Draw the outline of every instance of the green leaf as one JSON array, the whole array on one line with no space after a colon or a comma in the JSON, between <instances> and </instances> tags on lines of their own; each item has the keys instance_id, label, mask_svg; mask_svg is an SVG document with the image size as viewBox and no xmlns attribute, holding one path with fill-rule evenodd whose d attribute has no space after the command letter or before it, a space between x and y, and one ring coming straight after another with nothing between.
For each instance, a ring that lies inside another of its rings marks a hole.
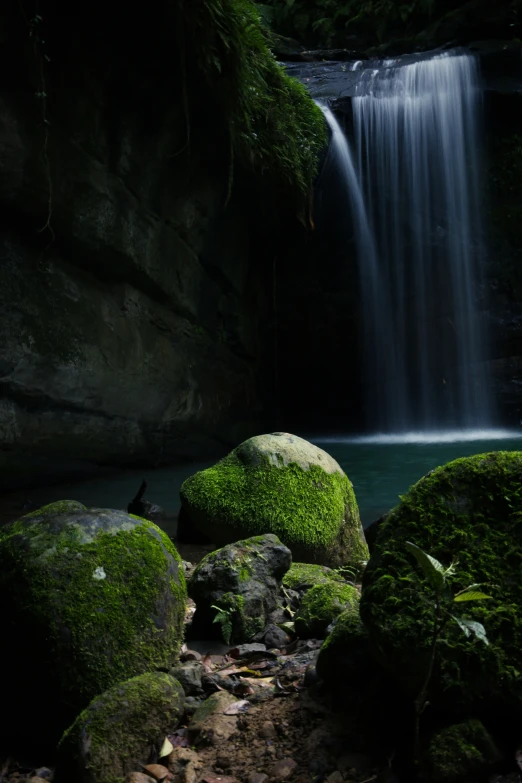
<instances>
[{"instance_id":1,"label":"green leaf","mask_svg":"<svg viewBox=\"0 0 522 783\"><path fill-rule=\"evenodd\" d=\"M444 586L445 570L441 563L426 553L414 544L410 542L406 542L406 547L416 558L421 567L426 578L430 584L434 589L439 590Z\"/></svg>"},{"instance_id":2,"label":"green leaf","mask_svg":"<svg viewBox=\"0 0 522 783\"><path fill-rule=\"evenodd\" d=\"M468 638L471 632L480 640L489 645L484 626L479 622L458 617L451 615L452 619L456 622Z\"/></svg>"},{"instance_id":3,"label":"green leaf","mask_svg":"<svg viewBox=\"0 0 522 783\"><path fill-rule=\"evenodd\" d=\"M460 602L478 600L491 600L492 597L484 593L472 588L475 586L471 586L465 590L455 595L453 599L454 602Z\"/></svg>"}]
</instances>

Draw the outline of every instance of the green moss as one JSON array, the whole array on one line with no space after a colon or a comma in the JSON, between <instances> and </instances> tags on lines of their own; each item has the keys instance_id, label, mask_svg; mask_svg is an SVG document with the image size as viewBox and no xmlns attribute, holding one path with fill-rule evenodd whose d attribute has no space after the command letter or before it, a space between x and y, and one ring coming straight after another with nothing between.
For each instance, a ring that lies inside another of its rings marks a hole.
<instances>
[{"instance_id":1,"label":"green moss","mask_svg":"<svg viewBox=\"0 0 522 783\"><path fill-rule=\"evenodd\" d=\"M318 466L312 465L306 470L294 462L281 468L271 464L267 458L259 458L256 465L247 465L233 452L213 467L196 474L185 481L181 489L182 500L199 526L210 520L217 529L222 524L237 530L237 536L242 538L263 533L274 533L288 546L306 547L308 559L312 559L314 551L320 553L329 552L333 560L341 563L348 552L350 561L365 560L368 556L366 545L361 538L358 510L352 485L347 476L338 472L328 473Z\"/></svg>"},{"instance_id":2,"label":"green moss","mask_svg":"<svg viewBox=\"0 0 522 783\"><path fill-rule=\"evenodd\" d=\"M475 709L477 704L502 705L504 711L522 715L522 580L522 452L497 452L459 459L433 471L415 484L381 525L363 581L360 616L369 629L374 652L385 667L390 668L410 694L415 695L426 670L433 617L431 606L425 599L430 590L405 547L405 541L411 541L446 565L455 557L459 560L453 584L455 591L473 583L485 584L493 600L459 605L462 615L484 624L490 642L489 646L465 636L454 623L448 625L439 649L438 662L428 697L431 702L452 710Z\"/></svg>"},{"instance_id":3,"label":"green moss","mask_svg":"<svg viewBox=\"0 0 522 783\"><path fill-rule=\"evenodd\" d=\"M56 783L67 783L71 780L83 778L85 768L89 769L89 775L99 783L123 783L126 774L144 762L151 746L160 746L168 730L176 728L183 711L184 697L181 685L171 676L157 671L138 676L115 686L92 701L64 734L59 744Z\"/></svg>"},{"instance_id":4,"label":"green moss","mask_svg":"<svg viewBox=\"0 0 522 783\"><path fill-rule=\"evenodd\" d=\"M353 609L358 607L359 595L356 589L351 585L332 582L325 584L320 584L313 587L308 591L302 600L297 614L295 618L295 629L298 636L324 638L327 628L333 620L346 610L347 606Z\"/></svg>"},{"instance_id":5,"label":"green moss","mask_svg":"<svg viewBox=\"0 0 522 783\"><path fill-rule=\"evenodd\" d=\"M186 589L180 557L168 537L154 523L135 517L138 525L122 512L96 511L42 516L38 519L24 518L0 530L0 586L6 595L5 622L18 635L45 632L46 640L42 661L41 676L49 681L41 686L56 690L67 703L81 707L114 683L158 666L170 666L182 640ZM117 515L119 525L111 526L111 515Z\"/></svg>"},{"instance_id":6,"label":"green moss","mask_svg":"<svg viewBox=\"0 0 522 783\"><path fill-rule=\"evenodd\" d=\"M270 52L257 7L249 0L193 0L189 3L181 1L184 18L186 40L192 42L199 67L205 73L210 84L221 90L223 111L228 120L233 154L246 166L280 179L303 196L309 191L317 169L319 153L326 144L326 133L323 115L303 86L288 76ZM227 90L221 88L226 82Z\"/></svg>"},{"instance_id":7,"label":"green moss","mask_svg":"<svg viewBox=\"0 0 522 783\"><path fill-rule=\"evenodd\" d=\"M293 590L299 590L308 589L316 585L323 584L329 584L332 582L339 582L344 583L343 578L334 570L321 565L305 563L293 562L289 570L285 575L283 579L283 586Z\"/></svg>"},{"instance_id":8,"label":"green moss","mask_svg":"<svg viewBox=\"0 0 522 783\"><path fill-rule=\"evenodd\" d=\"M23 516L23 519L30 519L64 513L86 510L86 506L77 501L71 500L62 500L53 502Z\"/></svg>"},{"instance_id":9,"label":"green moss","mask_svg":"<svg viewBox=\"0 0 522 783\"><path fill-rule=\"evenodd\" d=\"M479 720L469 720L463 723L445 728L434 735L431 739L425 757L424 764L429 780L435 783L471 783L479 777L486 775L492 764L500 761L501 756L489 734Z\"/></svg>"}]
</instances>

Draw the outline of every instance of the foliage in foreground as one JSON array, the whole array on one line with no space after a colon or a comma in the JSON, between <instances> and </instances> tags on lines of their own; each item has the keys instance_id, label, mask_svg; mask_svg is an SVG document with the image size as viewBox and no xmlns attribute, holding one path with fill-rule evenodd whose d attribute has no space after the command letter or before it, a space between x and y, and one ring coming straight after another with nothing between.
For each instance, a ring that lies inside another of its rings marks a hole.
<instances>
[{"instance_id":1,"label":"foliage in foreground","mask_svg":"<svg viewBox=\"0 0 522 783\"><path fill-rule=\"evenodd\" d=\"M488 644L486 633L483 625L476 621L455 615L453 605L457 603L489 599L491 597L480 591L481 584L471 584L452 595L448 582L449 578L456 573L456 561L452 562L446 569L441 563L411 542L406 542L406 547L410 553L414 555L422 569L424 576L432 591L433 595L432 600L427 599L433 611L433 624L429 659L425 678L415 702L415 737L416 751L418 751L420 728L420 718L427 705L428 688L430 683L437 653L437 647L447 623L453 620L468 637L473 634L484 643Z\"/></svg>"}]
</instances>

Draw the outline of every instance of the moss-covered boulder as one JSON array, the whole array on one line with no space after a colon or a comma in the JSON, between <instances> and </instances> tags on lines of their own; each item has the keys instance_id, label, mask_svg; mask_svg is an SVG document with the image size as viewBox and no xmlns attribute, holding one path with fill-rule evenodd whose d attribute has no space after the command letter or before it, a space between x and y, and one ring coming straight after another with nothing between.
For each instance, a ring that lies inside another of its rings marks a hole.
<instances>
[{"instance_id":1,"label":"moss-covered boulder","mask_svg":"<svg viewBox=\"0 0 522 783\"><path fill-rule=\"evenodd\" d=\"M431 472L414 485L381 525L364 575L360 613L369 634L372 650L377 659L399 683L404 694L415 697L427 670L433 622L432 594L416 562L406 549L405 542L410 541L447 566L456 557L458 562L451 584L455 592L473 583L480 583L493 600L461 603L458 614L484 624L489 645L463 633L456 623L450 622L445 629L428 695L432 711L438 707L458 715L499 715L519 720L522 714L522 452L497 452L458 459Z\"/></svg>"},{"instance_id":2,"label":"moss-covered boulder","mask_svg":"<svg viewBox=\"0 0 522 783\"><path fill-rule=\"evenodd\" d=\"M294 559L335 566L368 559L368 554L352 484L336 461L324 451L302 439L287 433L274 433L254 437L244 442L213 467L195 474L184 482L181 489L181 501L192 522L220 546L248 536L274 532L291 550Z\"/></svg>"},{"instance_id":3,"label":"moss-covered boulder","mask_svg":"<svg viewBox=\"0 0 522 783\"><path fill-rule=\"evenodd\" d=\"M3 637L12 641L0 644L0 678L5 689L16 683L17 696L10 711L10 728L17 736L27 730L27 704L53 704L38 732L39 737L56 738L93 698L115 683L157 667L169 667L175 658L181 642L186 598L186 588L179 555L168 537L153 523L120 511L99 509L69 510L52 514L46 507L0 529L0 601L2 608Z\"/></svg>"},{"instance_id":4,"label":"moss-covered boulder","mask_svg":"<svg viewBox=\"0 0 522 783\"><path fill-rule=\"evenodd\" d=\"M127 774L149 762L152 748L160 749L166 736L176 728L184 712L184 695L181 685L172 677L162 672L152 672L138 676L114 686L93 700L64 734L59 744L55 779L56 783L123 783Z\"/></svg>"},{"instance_id":5,"label":"moss-covered boulder","mask_svg":"<svg viewBox=\"0 0 522 783\"><path fill-rule=\"evenodd\" d=\"M351 604L338 618L331 633L322 645L317 661L317 673L319 677L330 689L337 690L341 686L349 691L353 682L360 683L372 665L370 660L367 630L361 623L357 604Z\"/></svg>"},{"instance_id":6,"label":"moss-covered boulder","mask_svg":"<svg viewBox=\"0 0 522 783\"><path fill-rule=\"evenodd\" d=\"M474 783L479 779L487 779L488 773L492 773L494 765L500 763L502 756L491 736L479 720L473 719L461 723L449 726L437 732L431 737L422 765L424 774L423 778L431 783Z\"/></svg>"},{"instance_id":7,"label":"moss-covered boulder","mask_svg":"<svg viewBox=\"0 0 522 783\"><path fill-rule=\"evenodd\" d=\"M295 630L297 635L302 638L322 638L326 636L328 626L344 611L349 609L358 613L359 593L352 585L332 581L329 583L316 585L306 592L295 618Z\"/></svg>"},{"instance_id":8,"label":"moss-covered boulder","mask_svg":"<svg viewBox=\"0 0 522 783\"><path fill-rule=\"evenodd\" d=\"M283 578L283 587L287 589L294 590L302 598L308 590L317 585L337 583L343 584L346 582L341 575L333 569L316 564L293 562L290 568Z\"/></svg>"},{"instance_id":9,"label":"moss-covered boulder","mask_svg":"<svg viewBox=\"0 0 522 783\"><path fill-rule=\"evenodd\" d=\"M276 609L281 581L291 562L291 551L274 535L268 534L236 542L209 554L199 563L189 581L189 594L196 604L196 609L189 635L198 638L222 638L227 642L239 643L248 641L268 624L270 613Z\"/></svg>"}]
</instances>

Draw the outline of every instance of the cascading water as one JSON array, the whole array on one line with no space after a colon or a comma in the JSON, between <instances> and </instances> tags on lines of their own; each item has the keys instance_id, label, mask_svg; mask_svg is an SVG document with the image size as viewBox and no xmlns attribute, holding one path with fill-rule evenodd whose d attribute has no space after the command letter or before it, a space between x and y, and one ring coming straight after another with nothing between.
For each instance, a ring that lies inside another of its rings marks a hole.
<instances>
[{"instance_id":1,"label":"cascading water","mask_svg":"<svg viewBox=\"0 0 522 783\"><path fill-rule=\"evenodd\" d=\"M371 428L383 432L488 426L490 411L482 361L483 341L476 305L482 253L478 139L481 94L476 63L470 55L445 54L403 66L391 65L362 73L352 105L355 148L355 168L348 146L334 118L323 108L333 133L332 142L348 185L357 240L365 337L367 404Z\"/></svg>"}]
</instances>

